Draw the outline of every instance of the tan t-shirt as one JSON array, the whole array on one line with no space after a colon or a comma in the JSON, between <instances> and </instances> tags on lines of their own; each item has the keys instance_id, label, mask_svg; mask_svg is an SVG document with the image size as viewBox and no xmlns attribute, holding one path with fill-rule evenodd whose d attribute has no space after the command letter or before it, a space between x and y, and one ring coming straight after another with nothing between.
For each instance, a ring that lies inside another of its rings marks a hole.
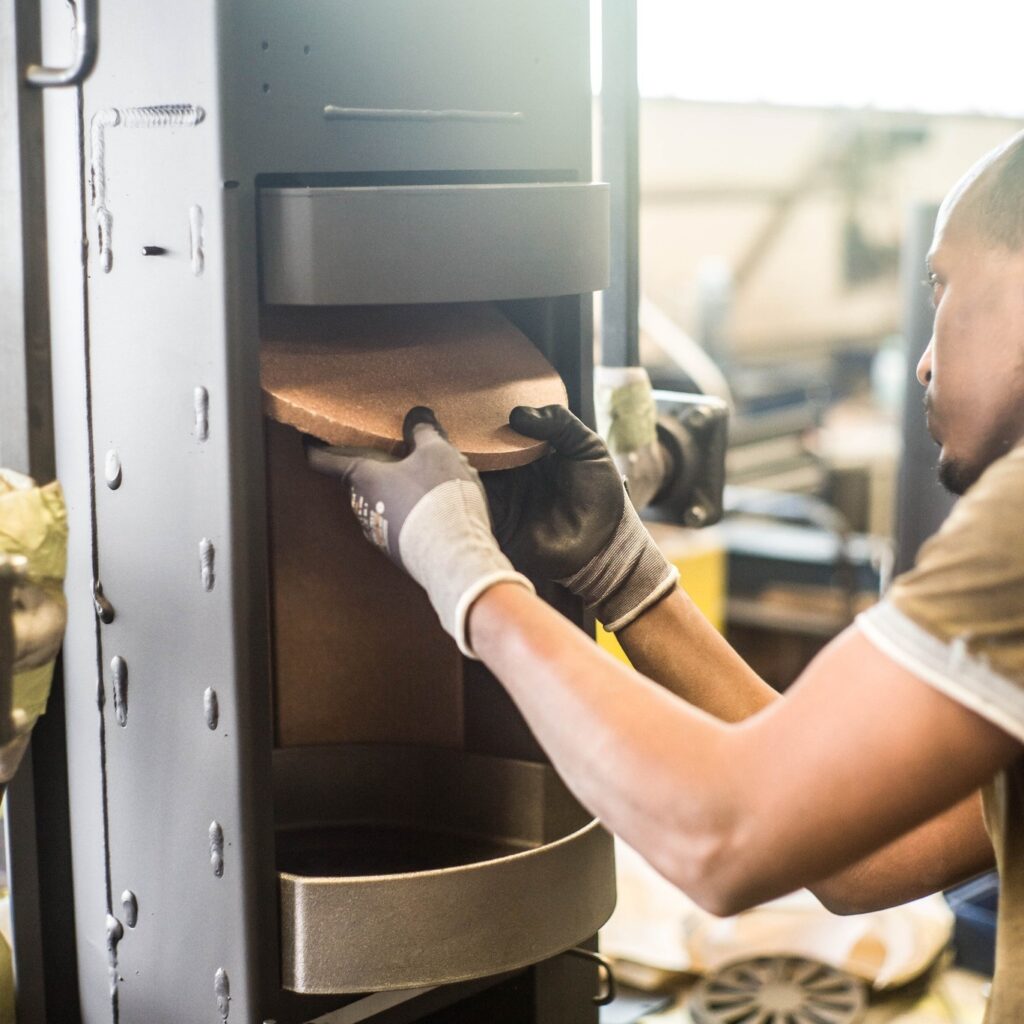
<instances>
[{"instance_id":1,"label":"tan t-shirt","mask_svg":"<svg viewBox=\"0 0 1024 1024\"><path fill-rule=\"evenodd\" d=\"M858 618L859 627L876 646L915 675L1024 742L1024 444L993 463L960 500L939 532L922 547L914 568L896 580L885 600ZM1022 756L983 789L985 823L993 842L1001 880L995 976L985 1024L1017 1024L1024 1021L1024 760Z\"/></svg>"}]
</instances>

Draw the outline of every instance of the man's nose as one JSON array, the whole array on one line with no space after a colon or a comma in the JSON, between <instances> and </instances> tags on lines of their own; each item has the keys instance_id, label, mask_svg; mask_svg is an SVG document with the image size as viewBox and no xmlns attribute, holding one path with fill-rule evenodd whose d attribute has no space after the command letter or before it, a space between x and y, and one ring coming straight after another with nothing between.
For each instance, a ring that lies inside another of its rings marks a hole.
<instances>
[{"instance_id":1,"label":"man's nose","mask_svg":"<svg viewBox=\"0 0 1024 1024\"><path fill-rule=\"evenodd\" d=\"M932 360L933 338L929 343L921 357L916 368L916 376L919 382L923 386L927 386L930 382L932 374Z\"/></svg>"}]
</instances>

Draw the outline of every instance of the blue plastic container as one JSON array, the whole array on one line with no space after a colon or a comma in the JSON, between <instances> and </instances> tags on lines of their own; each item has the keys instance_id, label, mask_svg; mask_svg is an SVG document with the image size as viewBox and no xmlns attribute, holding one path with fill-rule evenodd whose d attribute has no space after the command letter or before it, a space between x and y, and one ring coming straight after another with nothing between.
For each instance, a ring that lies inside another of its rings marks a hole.
<instances>
[{"instance_id":1,"label":"blue plastic container","mask_svg":"<svg viewBox=\"0 0 1024 1024\"><path fill-rule=\"evenodd\" d=\"M957 964L983 974L991 975L994 969L996 925L999 889L998 875L991 871L945 893L945 897L955 915L954 944Z\"/></svg>"}]
</instances>

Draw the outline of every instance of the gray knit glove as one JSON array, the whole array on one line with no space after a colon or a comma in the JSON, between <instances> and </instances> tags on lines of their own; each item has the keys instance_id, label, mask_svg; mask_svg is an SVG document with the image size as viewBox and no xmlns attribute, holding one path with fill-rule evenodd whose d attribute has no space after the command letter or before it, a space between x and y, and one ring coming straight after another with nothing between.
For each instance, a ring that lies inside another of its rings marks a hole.
<instances>
[{"instance_id":1,"label":"gray knit glove","mask_svg":"<svg viewBox=\"0 0 1024 1024\"><path fill-rule=\"evenodd\" d=\"M309 449L310 465L342 477L350 487L352 507L367 537L424 588L442 624L466 656L475 657L466 633L467 616L474 601L488 588L499 582L513 582L533 590L531 582L513 568L492 534L486 497L478 474L448 440L432 411L418 406L407 414L402 431L410 453L399 461L370 451L357 454L316 445Z\"/></svg>"},{"instance_id":2,"label":"gray knit glove","mask_svg":"<svg viewBox=\"0 0 1024 1024\"><path fill-rule=\"evenodd\" d=\"M551 452L539 461L516 470L486 475L485 481L497 538L515 565L534 576L554 580L582 599L609 631L619 631L673 589L678 581L678 570L668 563L644 526L624 490L622 479L602 439L564 407L553 405L538 409L518 406L510 416L510 423L520 434L550 443Z\"/></svg>"}]
</instances>

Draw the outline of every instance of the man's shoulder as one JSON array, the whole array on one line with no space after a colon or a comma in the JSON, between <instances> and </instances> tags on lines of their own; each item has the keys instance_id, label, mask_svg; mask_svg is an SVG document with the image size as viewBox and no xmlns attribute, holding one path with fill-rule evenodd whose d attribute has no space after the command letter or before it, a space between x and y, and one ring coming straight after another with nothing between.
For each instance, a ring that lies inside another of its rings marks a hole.
<instances>
[{"instance_id":1,"label":"man's shoulder","mask_svg":"<svg viewBox=\"0 0 1024 1024\"><path fill-rule=\"evenodd\" d=\"M1017 448L993 463L960 500L938 533L922 546L913 569L897 579L884 600L859 618L860 628L875 645L914 674L1024 741L1024 546L1019 538L1024 515L1024 448Z\"/></svg>"},{"instance_id":2,"label":"man's shoulder","mask_svg":"<svg viewBox=\"0 0 1024 1024\"><path fill-rule=\"evenodd\" d=\"M977 481L965 494L964 500L971 498L976 500L994 492L1001 493L1006 489L1024 492L1024 443L1021 443L996 460L986 468Z\"/></svg>"}]
</instances>

